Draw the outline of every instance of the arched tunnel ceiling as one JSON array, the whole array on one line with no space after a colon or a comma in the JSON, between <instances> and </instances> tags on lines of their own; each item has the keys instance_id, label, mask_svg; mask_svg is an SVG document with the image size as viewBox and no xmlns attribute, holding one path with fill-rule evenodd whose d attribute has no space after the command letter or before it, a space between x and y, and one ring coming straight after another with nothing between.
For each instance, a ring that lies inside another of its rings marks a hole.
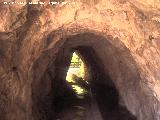
<instances>
[{"instance_id":1,"label":"arched tunnel ceiling","mask_svg":"<svg viewBox=\"0 0 160 120\"><path fill-rule=\"evenodd\" d=\"M1 1L0 34L0 78L1 82L0 87L0 101L3 101L0 105L0 116L6 120L21 120L26 119L28 120L32 118L32 81L40 79L48 67L54 67L54 61L59 50L64 44L67 39L78 41L73 44L70 42L70 45L82 44L86 38L85 33L89 33L93 34L87 39L85 44L92 45L104 64L104 68L112 78L123 97L127 107L140 120L158 120L160 117L159 111L160 111L160 58L160 23L159 0L146 1L142 0L141 1L133 0L135 1L119 0L103 0L95 5L83 4L80 2L76 2L73 4L67 4L63 6L48 6L50 5L42 6L33 5L24 6L4 5ZM77 35L80 35L81 40L77 40ZM134 100L132 104L130 99Z\"/></svg>"},{"instance_id":2,"label":"arched tunnel ceiling","mask_svg":"<svg viewBox=\"0 0 160 120\"><path fill-rule=\"evenodd\" d=\"M57 49L61 49L64 53L66 52L72 48L74 48L79 45L80 46L88 46L86 45L93 47L102 60L104 64L104 69L109 72L108 73L116 85L126 104L129 110L131 110L133 114L140 114L138 113L140 112L136 113L138 109L140 109L139 105L147 102L147 100L139 99L140 98L144 95L145 90L142 90L141 85L141 79L137 69L139 69L136 63L133 59L131 54L129 50L119 41L119 45L116 45L111 42L112 38L108 37L109 38L102 37L96 33L89 33L85 32L87 33L82 33L77 35L73 35L73 37L72 38L70 34L69 36L71 37L64 37L63 36L61 40L54 41L56 39L53 39L53 42L50 42L51 46L49 44L49 48L46 53L45 51L36 63L36 69L33 68L34 72L31 72L32 74L37 76L38 75L39 76L33 79L38 79L38 77L40 77L38 73L40 73L41 76L43 73L42 68L43 70L47 69L47 65L48 66L50 66L54 68L54 64L53 65L49 65L49 62L54 63L53 61L55 59L51 59L59 50ZM46 68L45 69L44 68L44 64L42 67L40 63L44 63L46 64ZM62 68L63 64L60 64L59 68ZM145 110L145 108L141 107L141 109ZM34 71L37 69L36 74ZM57 44L55 44L52 43L57 42ZM66 57L67 56L62 57L65 59ZM61 62L65 64L65 61ZM65 70L62 70L62 72L65 71ZM65 67L63 68L65 69L67 68ZM148 107L150 106L146 106L144 107ZM54 75L54 70L53 73ZM133 101L130 100L132 99ZM149 115L148 118L150 117Z\"/></svg>"}]
</instances>

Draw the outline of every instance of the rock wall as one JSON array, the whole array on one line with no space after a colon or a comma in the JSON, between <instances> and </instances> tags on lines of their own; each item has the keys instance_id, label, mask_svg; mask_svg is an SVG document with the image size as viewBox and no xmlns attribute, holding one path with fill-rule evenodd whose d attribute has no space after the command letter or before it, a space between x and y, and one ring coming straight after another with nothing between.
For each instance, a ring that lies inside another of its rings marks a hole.
<instances>
[{"instance_id":1,"label":"rock wall","mask_svg":"<svg viewBox=\"0 0 160 120\"><path fill-rule=\"evenodd\" d=\"M33 90L34 86L33 81L37 81L36 84L40 84L42 82L39 82L45 74L47 69L51 68L53 78L56 76L55 71L55 60L60 50L65 49L71 49L80 46L89 46L93 48L103 63L105 72L110 76L118 90L125 104L130 112L137 117L138 120L160 120L160 40L160 0L154 0L149 1L140 0L103 0L99 1L91 1L87 3L84 1L69 1L64 5L22 5L4 5L2 0L0 4L0 55L0 119L5 120L34 120L33 104ZM69 47L64 47L67 43ZM46 88L49 88L47 84L46 82ZM51 78L47 81L51 82ZM61 68L65 66L62 65Z\"/></svg>"}]
</instances>

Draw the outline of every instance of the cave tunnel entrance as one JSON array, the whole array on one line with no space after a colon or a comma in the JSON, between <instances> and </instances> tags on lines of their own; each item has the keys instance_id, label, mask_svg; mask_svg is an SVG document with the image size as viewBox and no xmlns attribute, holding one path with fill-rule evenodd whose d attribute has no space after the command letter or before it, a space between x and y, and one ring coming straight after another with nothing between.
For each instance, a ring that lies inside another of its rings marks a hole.
<instances>
[{"instance_id":1,"label":"cave tunnel entrance","mask_svg":"<svg viewBox=\"0 0 160 120\"><path fill-rule=\"evenodd\" d=\"M85 93L86 89L88 83L86 77L85 78L86 74L85 73L87 72L87 68L86 68L84 63L78 55L79 54L75 51L72 55L72 59L71 59L69 68L67 74L66 79L67 81L72 87L78 95L83 94Z\"/></svg>"},{"instance_id":2,"label":"cave tunnel entrance","mask_svg":"<svg viewBox=\"0 0 160 120\"><path fill-rule=\"evenodd\" d=\"M121 105L119 101L123 102L123 100L117 88L118 83L115 84L111 78L110 75L106 69L105 61L110 62L109 60L114 60L116 61L111 61L112 64L120 61L120 65L123 65L123 70L118 72L131 71L129 74L125 73L122 78L126 80L130 79L132 83L133 73L130 69L127 65L131 63L128 60L132 63L132 59L128 58L126 63L123 57L122 58L118 56L120 54L119 50L117 53L117 48L112 45L104 38L98 35L95 35L91 33L85 33L74 36L72 38L62 39L66 41L59 44L55 44L54 48L49 51L42 56L35 65L35 68L40 68L43 60L45 64L48 60L48 64L41 78L39 79L37 78L39 73L34 75L34 79L38 80L33 81L32 85L33 93L32 91L33 101L33 113L35 120L97 120L136 120L136 117L131 114L127 108L129 106ZM76 84L84 88L86 92L81 96L77 96L76 92L68 81L66 81L67 73L69 69L74 52L78 55L84 64L84 77L81 78L74 75L74 79L77 79ZM126 47L122 46L123 49L122 54L125 49L125 57L130 55ZM109 55L103 58L104 51ZM113 54L118 55L117 59ZM49 57L52 53L54 57ZM38 71L42 72L40 69L36 69ZM123 45L122 43L118 43L119 45ZM56 58L53 60L49 58ZM111 65L107 63L108 67ZM113 70L109 68L110 72ZM123 90L125 87L123 83ZM127 88L128 92L130 90Z\"/></svg>"},{"instance_id":3,"label":"cave tunnel entrance","mask_svg":"<svg viewBox=\"0 0 160 120\"><path fill-rule=\"evenodd\" d=\"M119 118L125 120L135 120L135 117L131 115L129 111L126 108L119 105L119 94L114 84L109 76L104 71L104 66L102 62L96 54L93 48L88 46L78 46L78 47L70 49L68 52L64 53L58 53L63 56L57 58L59 58L63 57L67 55L69 56L62 60L63 61L57 59L56 63L58 66L56 71L58 72L56 77L58 86L56 91L58 91L55 95L55 103L56 119L69 120L80 120L78 119L87 120L107 120L105 119L114 120L118 120ZM73 66L76 67L75 63L73 63L73 61L75 54L76 54L79 61L76 62L81 62L83 65L83 69L84 75L78 76L76 72L74 71L72 75L72 80L74 81L66 81L67 77L69 71ZM65 69L59 67L60 62L61 63L65 63ZM66 78L63 77L66 76ZM78 92L80 93L75 93Z\"/></svg>"}]
</instances>

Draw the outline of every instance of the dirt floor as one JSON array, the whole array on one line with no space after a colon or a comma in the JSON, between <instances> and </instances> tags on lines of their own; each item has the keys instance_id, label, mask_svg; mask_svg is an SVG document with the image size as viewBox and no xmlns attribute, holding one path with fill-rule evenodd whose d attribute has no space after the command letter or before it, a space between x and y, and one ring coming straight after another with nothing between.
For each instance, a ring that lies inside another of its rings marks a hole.
<instances>
[{"instance_id":1,"label":"dirt floor","mask_svg":"<svg viewBox=\"0 0 160 120\"><path fill-rule=\"evenodd\" d=\"M75 98L72 103L68 104L67 107L64 108L58 112L57 112L56 116L56 120L136 120L136 118L129 113L126 109L120 106L119 105L116 109L109 111L108 110L106 111L100 109L98 104L95 98L90 91L85 94L77 95L76 101Z\"/></svg>"}]
</instances>

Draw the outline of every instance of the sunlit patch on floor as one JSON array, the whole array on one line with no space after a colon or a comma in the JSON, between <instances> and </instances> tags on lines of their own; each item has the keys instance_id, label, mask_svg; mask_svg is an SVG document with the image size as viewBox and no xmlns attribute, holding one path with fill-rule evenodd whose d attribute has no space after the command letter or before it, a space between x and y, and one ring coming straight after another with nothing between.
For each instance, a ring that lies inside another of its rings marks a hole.
<instances>
[{"instance_id":1,"label":"sunlit patch on floor","mask_svg":"<svg viewBox=\"0 0 160 120\"><path fill-rule=\"evenodd\" d=\"M72 87L76 92L78 94L83 94L84 93L84 89L80 87L77 85L72 85Z\"/></svg>"}]
</instances>

